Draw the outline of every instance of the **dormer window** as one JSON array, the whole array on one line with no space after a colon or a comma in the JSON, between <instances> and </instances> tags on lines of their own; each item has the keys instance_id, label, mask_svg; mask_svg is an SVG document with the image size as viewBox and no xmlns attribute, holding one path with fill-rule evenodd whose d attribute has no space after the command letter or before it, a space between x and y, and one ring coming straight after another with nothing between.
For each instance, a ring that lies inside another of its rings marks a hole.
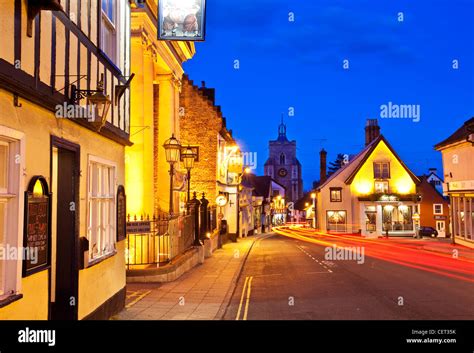
<instances>
[{"instance_id":1,"label":"dormer window","mask_svg":"<svg viewBox=\"0 0 474 353\"><path fill-rule=\"evenodd\" d=\"M389 179L390 177L390 166L389 162L374 162L374 178L377 179Z\"/></svg>"}]
</instances>

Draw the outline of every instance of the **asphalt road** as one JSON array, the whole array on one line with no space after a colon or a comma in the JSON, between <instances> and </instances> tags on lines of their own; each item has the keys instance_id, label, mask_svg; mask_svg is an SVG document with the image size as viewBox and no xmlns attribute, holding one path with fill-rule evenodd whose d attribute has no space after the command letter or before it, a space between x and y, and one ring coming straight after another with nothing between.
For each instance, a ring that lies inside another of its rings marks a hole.
<instances>
[{"instance_id":1,"label":"asphalt road","mask_svg":"<svg viewBox=\"0 0 474 353\"><path fill-rule=\"evenodd\" d=\"M456 278L420 267L416 268L403 263L397 263L366 254L363 264L353 260L325 260L325 249L327 245L318 244L274 234L255 243L247 259L224 317L227 320L330 320L334 319L349 320L365 320L430 319L434 320L453 319L474 319L474 276L469 266L461 278ZM420 258L413 249L409 256L415 261ZM427 261L436 262L437 255L433 253ZM445 259L439 255L440 264L444 264ZM396 252L390 256L396 259Z\"/></svg>"}]
</instances>

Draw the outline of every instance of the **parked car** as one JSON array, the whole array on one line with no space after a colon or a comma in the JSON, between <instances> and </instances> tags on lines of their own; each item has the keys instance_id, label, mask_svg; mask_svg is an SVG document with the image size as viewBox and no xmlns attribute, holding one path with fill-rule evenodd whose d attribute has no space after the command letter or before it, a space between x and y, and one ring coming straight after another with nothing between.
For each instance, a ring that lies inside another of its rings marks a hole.
<instances>
[{"instance_id":1,"label":"parked car","mask_svg":"<svg viewBox=\"0 0 474 353\"><path fill-rule=\"evenodd\" d=\"M420 228L419 226L419 232L418 230L419 237L437 237L438 235L438 231L432 227L421 226Z\"/></svg>"}]
</instances>

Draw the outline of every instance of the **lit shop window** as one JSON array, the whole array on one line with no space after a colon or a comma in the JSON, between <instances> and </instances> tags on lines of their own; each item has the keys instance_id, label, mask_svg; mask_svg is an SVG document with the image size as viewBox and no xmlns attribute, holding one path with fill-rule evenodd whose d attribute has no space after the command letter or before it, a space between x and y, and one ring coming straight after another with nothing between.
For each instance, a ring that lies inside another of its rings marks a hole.
<instances>
[{"instance_id":1,"label":"lit shop window","mask_svg":"<svg viewBox=\"0 0 474 353\"><path fill-rule=\"evenodd\" d=\"M327 211L327 227L328 231L335 231L339 232L342 231L346 231L347 215L346 211Z\"/></svg>"},{"instance_id":2,"label":"lit shop window","mask_svg":"<svg viewBox=\"0 0 474 353\"><path fill-rule=\"evenodd\" d=\"M385 205L382 210L383 226L383 231L414 231L413 215L413 211L412 206L402 205L394 206L396 205Z\"/></svg>"},{"instance_id":3,"label":"lit shop window","mask_svg":"<svg viewBox=\"0 0 474 353\"><path fill-rule=\"evenodd\" d=\"M87 232L89 243L89 249L90 259L96 259L107 255L115 251L115 234L116 230L115 199L115 173L116 167L103 161L99 161L94 158L90 157L88 172L88 225Z\"/></svg>"}]
</instances>

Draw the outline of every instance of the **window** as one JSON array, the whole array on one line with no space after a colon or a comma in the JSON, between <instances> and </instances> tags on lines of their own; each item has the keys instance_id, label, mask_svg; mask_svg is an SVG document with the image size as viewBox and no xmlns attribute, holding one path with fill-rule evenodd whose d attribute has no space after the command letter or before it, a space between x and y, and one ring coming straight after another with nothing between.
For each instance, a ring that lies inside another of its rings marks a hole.
<instances>
[{"instance_id":1,"label":"window","mask_svg":"<svg viewBox=\"0 0 474 353\"><path fill-rule=\"evenodd\" d=\"M102 6L101 39L101 49L115 64L117 57L117 7L119 3L114 0L102 0Z\"/></svg>"},{"instance_id":2,"label":"window","mask_svg":"<svg viewBox=\"0 0 474 353\"><path fill-rule=\"evenodd\" d=\"M115 246L116 219L115 210L115 173L116 167L111 163L91 156L89 160L88 177L88 209L87 234L89 242L89 259L96 259L107 255L115 251Z\"/></svg>"},{"instance_id":3,"label":"window","mask_svg":"<svg viewBox=\"0 0 474 353\"><path fill-rule=\"evenodd\" d=\"M327 211L327 230L330 231L346 231L346 227L347 217L346 211Z\"/></svg>"},{"instance_id":4,"label":"window","mask_svg":"<svg viewBox=\"0 0 474 353\"><path fill-rule=\"evenodd\" d=\"M434 204L433 206L434 214L438 215L443 214L443 205L441 204Z\"/></svg>"},{"instance_id":5,"label":"window","mask_svg":"<svg viewBox=\"0 0 474 353\"><path fill-rule=\"evenodd\" d=\"M412 220L413 213L412 206L402 205L394 206L396 205L386 205L382 207L382 222L383 220L382 229L384 231L413 231L414 229L413 218Z\"/></svg>"},{"instance_id":6,"label":"window","mask_svg":"<svg viewBox=\"0 0 474 353\"><path fill-rule=\"evenodd\" d=\"M0 300L16 293L19 276L18 269L18 261L23 260L16 256L13 258L9 258L11 252L6 251L7 248L18 248L22 236L21 231L18 227L18 222L20 215L20 208L19 197L22 184L21 177L21 171L23 167L23 158L19 158L23 141L23 134L7 128L0 126L0 247L3 251L4 256L0 257ZM17 251L17 255L23 253Z\"/></svg>"},{"instance_id":7,"label":"window","mask_svg":"<svg viewBox=\"0 0 474 353\"><path fill-rule=\"evenodd\" d=\"M386 179L390 178L390 167L388 162L375 162L374 165L374 178L377 179Z\"/></svg>"},{"instance_id":8,"label":"window","mask_svg":"<svg viewBox=\"0 0 474 353\"><path fill-rule=\"evenodd\" d=\"M333 202L341 202L342 200L342 189L340 188L330 188L330 201Z\"/></svg>"},{"instance_id":9,"label":"window","mask_svg":"<svg viewBox=\"0 0 474 353\"><path fill-rule=\"evenodd\" d=\"M285 158L286 160L284 153L281 153L280 158L280 165L284 165L285 163Z\"/></svg>"},{"instance_id":10,"label":"window","mask_svg":"<svg viewBox=\"0 0 474 353\"><path fill-rule=\"evenodd\" d=\"M374 187L375 193L388 193L389 191L389 185L388 181L375 181L375 183Z\"/></svg>"}]
</instances>

